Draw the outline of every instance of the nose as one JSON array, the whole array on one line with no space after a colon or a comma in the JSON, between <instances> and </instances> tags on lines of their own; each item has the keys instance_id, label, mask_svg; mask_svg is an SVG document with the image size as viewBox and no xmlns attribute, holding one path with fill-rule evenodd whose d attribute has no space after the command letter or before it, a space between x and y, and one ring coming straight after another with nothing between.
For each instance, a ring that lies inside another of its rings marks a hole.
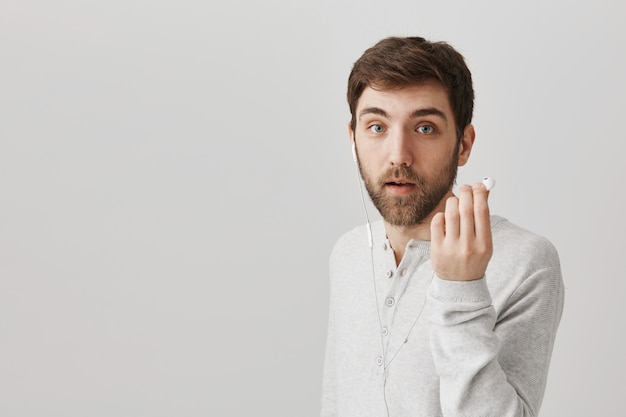
<instances>
[{"instance_id":1,"label":"nose","mask_svg":"<svg viewBox=\"0 0 626 417\"><path fill-rule=\"evenodd\" d=\"M389 161L392 166L411 166L413 159L411 148L411 137L410 133L403 130L398 130L389 136Z\"/></svg>"}]
</instances>

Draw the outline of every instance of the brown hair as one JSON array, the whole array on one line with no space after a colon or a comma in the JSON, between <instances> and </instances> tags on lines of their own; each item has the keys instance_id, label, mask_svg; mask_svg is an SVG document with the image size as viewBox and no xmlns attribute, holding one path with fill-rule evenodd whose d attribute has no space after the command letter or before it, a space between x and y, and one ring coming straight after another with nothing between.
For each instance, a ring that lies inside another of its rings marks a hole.
<instances>
[{"instance_id":1,"label":"brown hair","mask_svg":"<svg viewBox=\"0 0 626 417\"><path fill-rule=\"evenodd\" d=\"M349 76L347 96L351 114L351 124L353 131L356 127L356 106L359 98L366 87L385 89L392 89L417 85L433 80L441 84L448 93L448 97L455 119L458 139L462 138L464 128L471 123L473 111L474 94L471 75L462 55L445 42L431 42L419 37L390 37L380 41L364 53L355 63Z\"/></svg>"}]
</instances>

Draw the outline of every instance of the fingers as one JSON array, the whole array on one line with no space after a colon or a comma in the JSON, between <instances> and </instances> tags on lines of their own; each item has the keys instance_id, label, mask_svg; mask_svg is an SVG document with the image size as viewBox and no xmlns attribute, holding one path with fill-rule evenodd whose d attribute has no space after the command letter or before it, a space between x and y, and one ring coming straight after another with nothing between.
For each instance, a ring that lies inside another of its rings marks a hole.
<instances>
[{"instance_id":1,"label":"fingers","mask_svg":"<svg viewBox=\"0 0 626 417\"><path fill-rule=\"evenodd\" d=\"M445 237L458 239L462 237L470 239L474 238L475 234L475 229L474 189L466 184L460 187L458 197L451 197L446 201L445 212Z\"/></svg>"},{"instance_id":2,"label":"fingers","mask_svg":"<svg viewBox=\"0 0 626 417\"><path fill-rule=\"evenodd\" d=\"M430 227L431 235L431 240L434 245L437 245L444 241L445 233L445 225L444 214L440 212L436 214L431 221Z\"/></svg>"},{"instance_id":3,"label":"fingers","mask_svg":"<svg viewBox=\"0 0 626 417\"><path fill-rule=\"evenodd\" d=\"M438 277L448 280L467 281L481 278L484 274L492 252L492 245L489 215L488 198L488 191L482 183L478 183L473 186L465 185L459 189L458 197L449 197L446 201L444 212L436 213L431 222L431 259L434 271Z\"/></svg>"},{"instance_id":4,"label":"fingers","mask_svg":"<svg viewBox=\"0 0 626 417\"><path fill-rule=\"evenodd\" d=\"M473 216L475 227L475 234L477 239L480 240L491 242L490 217L488 202L488 197L489 193L486 188L482 183L477 183L472 187L473 195Z\"/></svg>"},{"instance_id":5,"label":"fingers","mask_svg":"<svg viewBox=\"0 0 626 417\"><path fill-rule=\"evenodd\" d=\"M474 206L473 189L465 184L459 191L459 208L458 208L460 219L460 234L466 239L473 239L475 235L474 224Z\"/></svg>"},{"instance_id":6,"label":"fingers","mask_svg":"<svg viewBox=\"0 0 626 417\"><path fill-rule=\"evenodd\" d=\"M431 235L436 234L438 238L458 238L462 237L470 239L491 236L488 201L488 197L489 193L486 188L482 183L477 183L472 186L464 185L459 188L459 197L451 197L447 199L444 213L437 213L431 223ZM430 239L435 239L432 235Z\"/></svg>"},{"instance_id":7,"label":"fingers","mask_svg":"<svg viewBox=\"0 0 626 417\"><path fill-rule=\"evenodd\" d=\"M445 217L445 234L446 238L451 239L458 239L459 235L460 220L459 209L459 199L456 197L449 197L446 202L444 215Z\"/></svg>"}]
</instances>

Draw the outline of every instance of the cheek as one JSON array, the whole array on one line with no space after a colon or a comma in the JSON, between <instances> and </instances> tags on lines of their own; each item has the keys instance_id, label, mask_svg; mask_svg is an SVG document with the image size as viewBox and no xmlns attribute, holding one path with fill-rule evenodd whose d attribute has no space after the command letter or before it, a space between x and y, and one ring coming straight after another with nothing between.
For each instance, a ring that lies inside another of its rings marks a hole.
<instances>
[{"instance_id":1,"label":"cheek","mask_svg":"<svg viewBox=\"0 0 626 417\"><path fill-rule=\"evenodd\" d=\"M446 155L439 151L432 151L434 152L422 153L416 158L417 167L425 171L430 171L435 169L443 163L443 161L449 159L449 155Z\"/></svg>"},{"instance_id":2,"label":"cheek","mask_svg":"<svg viewBox=\"0 0 626 417\"><path fill-rule=\"evenodd\" d=\"M360 161L362 174L366 176L370 181L372 180L376 180L379 175L380 175L378 171L374 169L373 168L371 164L366 162Z\"/></svg>"},{"instance_id":3,"label":"cheek","mask_svg":"<svg viewBox=\"0 0 626 417\"><path fill-rule=\"evenodd\" d=\"M361 159L359 160L360 168L360 172L362 177L364 181L368 182L372 186L377 186L378 183L383 174L383 170L379 168L374 166L371 161Z\"/></svg>"},{"instance_id":4,"label":"cheek","mask_svg":"<svg viewBox=\"0 0 626 417\"><path fill-rule=\"evenodd\" d=\"M427 177L447 168L457 159L456 149L446 149L444 150L440 149L429 153L422 153L416 161L414 168L418 173Z\"/></svg>"},{"instance_id":5,"label":"cheek","mask_svg":"<svg viewBox=\"0 0 626 417\"><path fill-rule=\"evenodd\" d=\"M377 158L375 153L371 153L359 152L359 162L362 168L366 170L369 173L375 173L380 170L381 162L379 158Z\"/></svg>"}]
</instances>

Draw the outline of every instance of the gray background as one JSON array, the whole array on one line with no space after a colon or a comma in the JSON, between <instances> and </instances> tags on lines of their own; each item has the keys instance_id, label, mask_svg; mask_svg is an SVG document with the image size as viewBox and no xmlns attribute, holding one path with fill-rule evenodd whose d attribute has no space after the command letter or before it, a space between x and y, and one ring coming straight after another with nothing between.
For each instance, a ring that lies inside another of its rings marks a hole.
<instances>
[{"instance_id":1,"label":"gray background","mask_svg":"<svg viewBox=\"0 0 626 417\"><path fill-rule=\"evenodd\" d=\"M368 47L387 35L419 35L452 43L465 55L475 78L477 142L468 166L460 171L460 184L491 174L499 182L491 197L493 211L551 239L560 251L566 287L566 306L555 349L542 416L619 415L626 380L623 300L626 289L622 267L625 254L624 146L626 7L622 1L566 2L430 1L193 1L32 1L0 0L0 416L316 416L318 412L327 314L327 257L337 236L363 221L346 132L345 84L352 62Z\"/></svg>"}]
</instances>

